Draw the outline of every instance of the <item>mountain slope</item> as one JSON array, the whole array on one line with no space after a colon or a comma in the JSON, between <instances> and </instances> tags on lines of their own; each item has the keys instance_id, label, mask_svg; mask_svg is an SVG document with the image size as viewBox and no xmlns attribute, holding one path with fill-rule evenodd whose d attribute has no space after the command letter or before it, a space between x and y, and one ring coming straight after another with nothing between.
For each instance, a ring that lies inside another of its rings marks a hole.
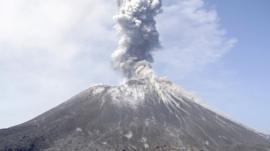
<instances>
[{"instance_id":1,"label":"mountain slope","mask_svg":"<svg viewBox=\"0 0 270 151\"><path fill-rule=\"evenodd\" d=\"M262 136L230 120L223 117L193 101L191 97L185 93L179 88L165 80L157 79L133 79L120 86L96 86L82 92L61 105L43 114L32 120L20 125L6 129L0 130L0 151L72 151L76 150L83 151L110 151L135 150L139 151L148 150L179 150L208 151L270 151L270 143Z\"/></svg>"}]
</instances>

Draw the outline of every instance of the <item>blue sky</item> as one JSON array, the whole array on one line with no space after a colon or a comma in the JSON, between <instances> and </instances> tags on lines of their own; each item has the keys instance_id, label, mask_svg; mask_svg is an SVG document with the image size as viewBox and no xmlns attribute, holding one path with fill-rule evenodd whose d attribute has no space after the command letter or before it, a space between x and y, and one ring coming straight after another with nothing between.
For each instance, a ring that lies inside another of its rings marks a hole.
<instances>
[{"instance_id":1,"label":"blue sky","mask_svg":"<svg viewBox=\"0 0 270 151\"><path fill-rule=\"evenodd\" d=\"M116 47L117 41L117 36L113 27L114 23L112 16L116 10L115 2L104 0L68 0L64 2L60 0L38 0L34 1L22 0L0 0L0 125L0 129L24 122L44 112L83 90L95 84L101 83L117 85L122 80L121 76L110 68L110 56ZM171 0L164 3L164 13L157 18L163 49L156 53L154 67L158 75L165 76L179 85L192 92L204 102L219 112L223 113L233 119L262 132L270 133L270 103L268 93L270 89L269 51L270 45L269 41L270 37L268 13L270 13L268 0L253 1L235 0Z\"/></svg>"},{"instance_id":2,"label":"blue sky","mask_svg":"<svg viewBox=\"0 0 270 151\"><path fill-rule=\"evenodd\" d=\"M270 99L269 95L270 89L270 64L269 60L270 56L270 45L269 41L270 37L270 25L269 16L270 12L269 8L270 4L269 0L261 0L257 1L253 0L248 1L242 0L228 0L224 1L216 0L206 0L207 5L216 9L219 15L221 25L226 29L228 34L238 39L238 41L232 49L219 61L209 65L200 72L182 80L178 81L180 83L191 90L195 90L198 96L202 97L204 101L226 114L230 117L262 132L270 134Z\"/></svg>"},{"instance_id":3,"label":"blue sky","mask_svg":"<svg viewBox=\"0 0 270 151\"><path fill-rule=\"evenodd\" d=\"M247 123L253 127L265 132L270 133L270 117L269 119L270 111L269 109L270 105L270 98L268 95L270 91L270 83L269 79L270 75L270 69L269 71L270 64L269 60L270 56L270 45L269 41L270 37L270 23L269 19L270 9L269 11L270 2L266 0L255 1L255 0L248 1L240 0L234 1L230 0L225 2L214 0L209 1L215 4L221 18L221 22L226 28L232 34L238 38L238 43L224 59L227 68L236 72L235 80L238 81L238 86L235 86L234 93L239 93L239 98L234 98L234 100L239 107L240 111L237 111L237 107L226 107L224 111L232 112L232 116L237 118L245 123ZM229 11L224 10L229 7ZM245 105L241 107L242 102Z\"/></svg>"},{"instance_id":4,"label":"blue sky","mask_svg":"<svg viewBox=\"0 0 270 151\"><path fill-rule=\"evenodd\" d=\"M234 1L226 1L226 3L222 3L221 1L213 0L213 3L216 3L216 6L222 19L222 23L226 28L228 30L239 39L239 41L235 48L224 59L229 69L235 70L238 74L236 78L240 85L234 90L239 92L242 97L238 100L237 104L240 104L246 100L247 104L242 108L240 108L242 112L238 114L237 110L232 111L235 117L242 119L245 123L249 123L254 127L270 134L270 117L269 119L270 111L270 99L269 95L270 89L270 83L269 79L270 75L270 64L269 60L270 56L270 45L269 41L270 37L270 23L269 19L270 9L269 11L270 2L266 0L254 1L256 0L246 1L242 0ZM231 7L229 12L225 12L225 8L231 5L235 7ZM232 109L227 110L231 111Z\"/></svg>"}]
</instances>

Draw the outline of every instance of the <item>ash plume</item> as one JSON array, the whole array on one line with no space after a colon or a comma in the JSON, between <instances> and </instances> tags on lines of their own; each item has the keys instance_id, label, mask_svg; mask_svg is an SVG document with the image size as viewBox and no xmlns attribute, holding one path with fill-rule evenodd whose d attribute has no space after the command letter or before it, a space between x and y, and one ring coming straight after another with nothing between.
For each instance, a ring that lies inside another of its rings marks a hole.
<instances>
[{"instance_id":1,"label":"ash plume","mask_svg":"<svg viewBox=\"0 0 270 151\"><path fill-rule=\"evenodd\" d=\"M152 69L151 64L153 61L152 52L160 48L159 34L156 28L155 16L161 12L161 7L162 5L161 0L118 0L118 14L114 18L117 23L116 28L119 35L120 39L118 43L118 47L112 55L114 69L121 71L127 78L147 76L150 73L152 73Z\"/></svg>"}]
</instances>

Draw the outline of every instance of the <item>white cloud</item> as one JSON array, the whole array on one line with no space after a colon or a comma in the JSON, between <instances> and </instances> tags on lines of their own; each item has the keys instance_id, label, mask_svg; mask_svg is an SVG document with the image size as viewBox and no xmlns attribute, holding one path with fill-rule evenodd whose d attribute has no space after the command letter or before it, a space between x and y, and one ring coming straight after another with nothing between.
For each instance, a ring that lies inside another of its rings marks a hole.
<instances>
[{"instance_id":1,"label":"white cloud","mask_svg":"<svg viewBox=\"0 0 270 151\"><path fill-rule=\"evenodd\" d=\"M157 53L155 58L157 68L163 67L159 69L160 74L165 75L170 77L177 74L179 78L186 75L192 71L201 69L205 65L214 62L220 58L228 51L232 48L236 40L227 38L225 30L220 27L218 15L214 9L210 9L206 7L203 0L172 0L164 6L164 12L158 19L158 24L162 40L163 50Z\"/></svg>"},{"instance_id":2,"label":"white cloud","mask_svg":"<svg viewBox=\"0 0 270 151\"><path fill-rule=\"evenodd\" d=\"M6 0L0 0L0 115L0 127L5 127L25 121L45 111L91 85L97 83L115 84L119 80L119 76L110 68L110 55L116 47L117 41L115 32L113 28L113 22L112 17L115 13L116 6L115 1L101 0ZM202 0L172 0L171 3L166 5L164 9L164 13L158 18L158 26L161 31L161 36L164 49L156 54L156 66L161 74L169 76L183 74L193 70L198 67L214 61L220 57L233 46L233 40L227 39L224 31L219 27L218 18L214 10L208 10L205 8Z\"/></svg>"},{"instance_id":3,"label":"white cloud","mask_svg":"<svg viewBox=\"0 0 270 151\"><path fill-rule=\"evenodd\" d=\"M17 124L35 116L45 111L91 85L91 84L104 82L109 84L118 82L118 76L114 73L110 67L110 54L115 49L116 40L113 25L112 15L115 11L114 3L103 0L79 0L75 1L71 0L0 0L0 93L0 127Z\"/></svg>"}]
</instances>

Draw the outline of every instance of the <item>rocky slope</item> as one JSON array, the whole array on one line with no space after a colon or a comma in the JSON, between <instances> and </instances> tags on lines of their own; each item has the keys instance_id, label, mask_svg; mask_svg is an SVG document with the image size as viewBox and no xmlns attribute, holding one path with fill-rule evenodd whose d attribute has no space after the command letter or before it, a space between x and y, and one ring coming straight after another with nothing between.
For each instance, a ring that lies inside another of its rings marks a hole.
<instances>
[{"instance_id":1,"label":"rocky slope","mask_svg":"<svg viewBox=\"0 0 270 151\"><path fill-rule=\"evenodd\" d=\"M39 116L32 120L17 126L0 130L0 151L87 151L145 151L143 150L151 151L158 150L171 151L175 150L184 151L264 151L270 151L270 143L262 136L202 106L194 101L192 97L187 94L178 87L165 80L157 79L133 79L120 86L108 86L102 85L92 87L75 96L59 106Z\"/></svg>"}]
</instances>

